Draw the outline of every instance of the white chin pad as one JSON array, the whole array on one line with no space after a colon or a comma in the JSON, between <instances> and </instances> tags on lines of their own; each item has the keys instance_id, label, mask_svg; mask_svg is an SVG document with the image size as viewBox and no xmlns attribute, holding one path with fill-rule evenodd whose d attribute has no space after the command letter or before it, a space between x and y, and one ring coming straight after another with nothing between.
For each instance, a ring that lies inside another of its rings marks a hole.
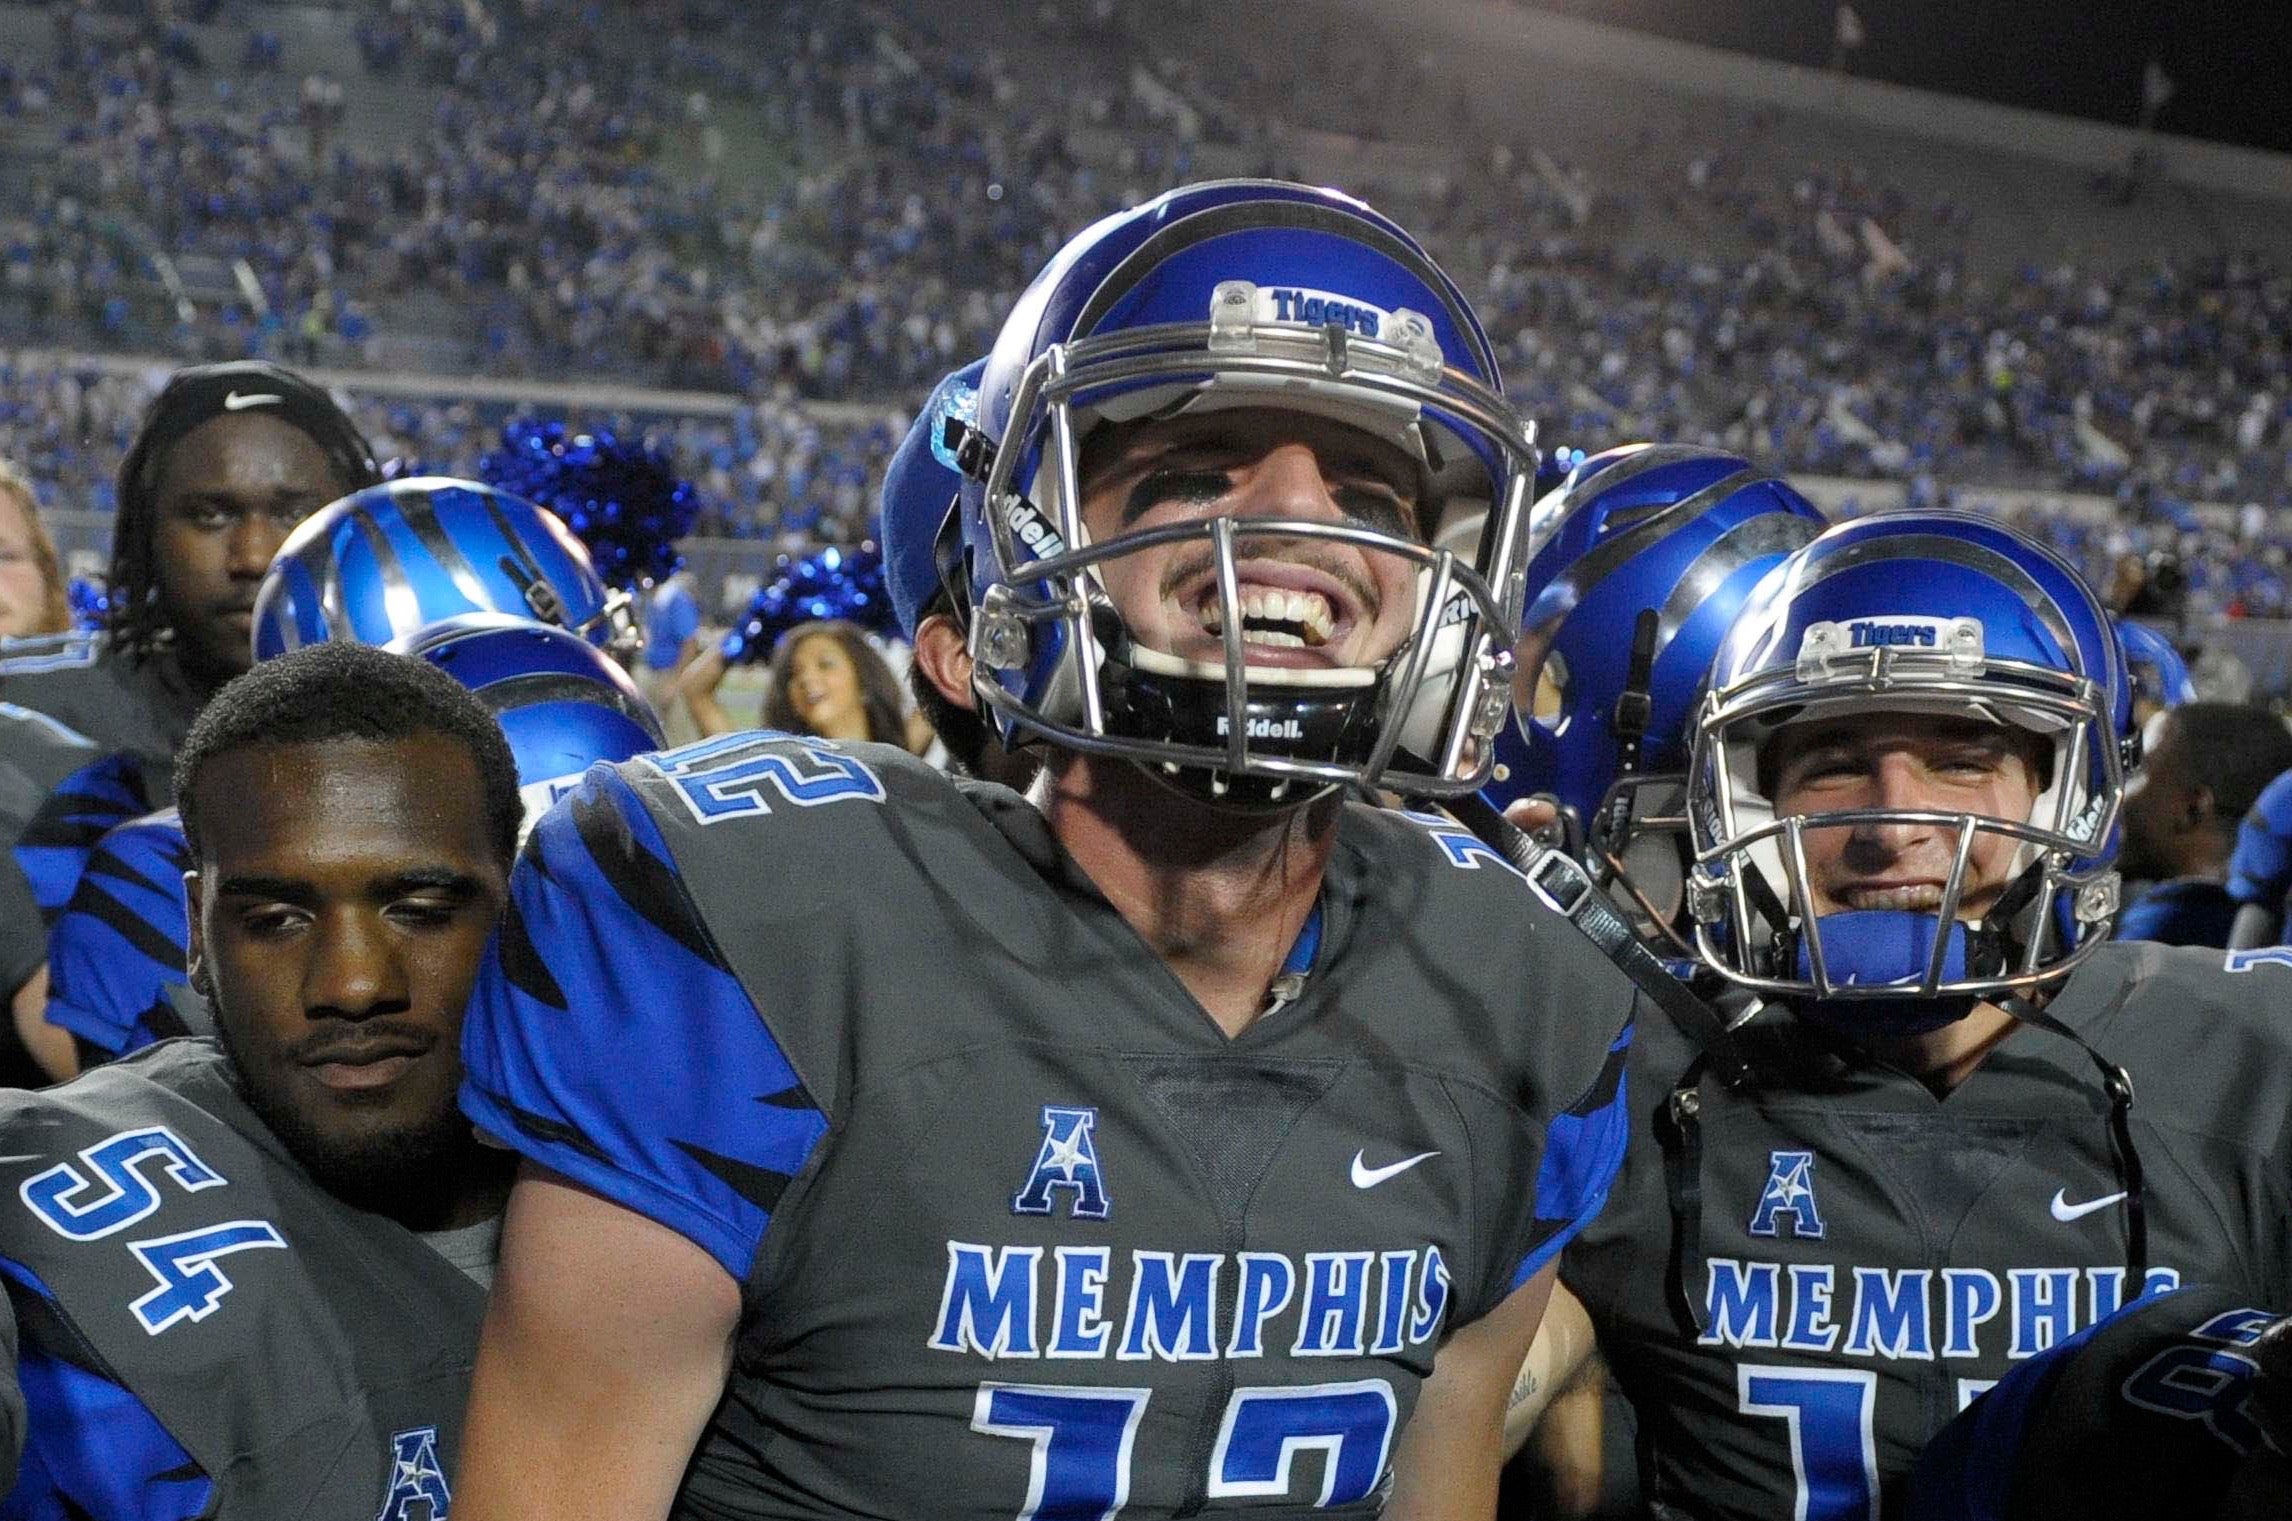
<instances>
[{"instance_id":1,"label":"white chin pad","mask_svg":"<svg viewBox=\"0 0 2292 1521\"><path fill-rule=\"evenodd\" d=\"M1254 666L1244 663L1244 677L1254 687L1281 687L1335 690L1364 688L1376 682L1378 671L1363 667L1299 668ZM1134 644L1129 656L1136 667L1150 674L1191 678L1222 683L1226 673L1225 662L1187 659Z\"/></svg>"}]
</instances>

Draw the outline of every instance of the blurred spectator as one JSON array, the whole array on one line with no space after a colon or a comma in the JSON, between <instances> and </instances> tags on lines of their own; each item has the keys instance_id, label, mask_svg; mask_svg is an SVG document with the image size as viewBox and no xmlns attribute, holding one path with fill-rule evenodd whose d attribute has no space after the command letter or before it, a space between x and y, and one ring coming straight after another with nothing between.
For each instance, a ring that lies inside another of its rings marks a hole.
<instances>
[{"instance_id":1,"label":"blurred spectator","mask_svg":"<svg viewBox=\"0 0 2292 1521\"><path fill-rule=\"evenodd\" d=\"M763 728L840 740L858 740L899 745L921 754L930 744L929 726L905 712L899 681L865 633L854 624L838 620L802 623L784 633L774 645L761 720ZM713 695L729 667L721 649L705 651L688 666L678 685L703 736L729 732L734 726Z\"/></svg>"},{"instance_id":2,"label":"blurred spectator","mask_svg":"<svg viewBox=\"0 0 2292 1521\"><path fill-rule=\"evenodd\" d=\"M12 465L0 457L0 637L13 638L62 632L72 625L67 584L55 547L42 521L34 486Z\"/></svg>"},{"instance_id":3,"label":"blurred spectator","mask_svg":"<svg viewBox=\"0 0 2292 1521\"><path fill-rule=\"evenodd\" d=\"M2238 828L2269 782L2292 767L2292 733L2280 718L2259 708L2198 701L2162 712L2150 722L2143 764L2126 785L2122 812L2123 842L2118 865L2127 883L2151 883L2121 914L2115 938L2152 940L2179 945L2227 946L2238 906L2226 883Z\"/></svg>"}]
</instances>

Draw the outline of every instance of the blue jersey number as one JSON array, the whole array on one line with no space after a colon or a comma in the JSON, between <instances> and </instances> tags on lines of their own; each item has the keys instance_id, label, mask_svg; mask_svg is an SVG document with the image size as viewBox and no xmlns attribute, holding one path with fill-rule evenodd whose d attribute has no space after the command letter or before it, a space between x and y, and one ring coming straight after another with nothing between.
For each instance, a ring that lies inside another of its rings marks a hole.
<instances>
[{"instance_id":1,"label":"blue jersey number","mask_svg":"<svg viewBox=\"0 0 2292 1521\"><path fill-rule=\"evenodd\" d=\"M189 1193L226 1185L226 1180L198 1159L181 1139L165 1127L150 1127L117 1134L81 1152L78 1163L61 1162L24 1181L18 1193L26 1206L45 1226L72 1241L89 1242L113 1236L154 1214L162 1203L157 1186L162 1179ZM233 1285L216 1260L234 1253L255 1248L285 1248L286 1242L267 1220L237 1220L193 1231L125 1243L158 1285L129 1306L148 1333L155 1335L184 1320L199 1321L214 1311Z\"/></svg>"},{"instance_id":2,"label":"blue jersey number","mask_svg":"<svg viewBox=\"0 0 2292 1521\"><path fill-rule=\"evenodd\" d=\"M1228 1403L1211 1461L1207 1497L1290 1497L1293 1459L1300 1450L1323 1454L1317 1508L1354 1503L1373 1494L1384 1476L1397 1414L1395 1395L1384 1379L1297 1387L1236 1389ZM1071 1387L987 1383L979 1387L972 1427L984 1434L1025 1439L1033 1444L1028 1495L1017 1521L1108 1521L1128 1502L1134 1436L1151 1392L1142 1388L1084 1390Z\"/></svg>"},{"instance_id":3,"label":"blue jersey number","mask_svg":"<svg viewBox=\"0 0 2292 1521\"><path fill-rule=\"evenodd\" d=\"M774 801L804 808L845 800L882 802L886 795L882 782L868 766L824 741L806 741L770 730L724 736L642 759L676 784L697 823L707 825L738 817L771 813Z\"/></svg>"},{"instance_id":4,"label":"blue jersey number","mask_svg":"<svg viewBox=\"0 0 2292 1521\"><path fill-rule=\"evenodd\" d=\"M2266 1311L2242 1309L2216 1316L2189 1333L2189 1339L2155 1355L2123 1384L2121 1394L2129 1403L2152 1412L2198 1422L2239 1456L2248 1455L2263 1439L2249 1406L2250 1382L2260 1369L2254 1359L2232 1348L2250 1346L2273 1319Z\"/></svg>"},{"instance_id":5,"label":"blue jersey number","mask_svg":"<svg viewBox=\"0 0 2292 1521\"><path fill-rule=\"evenodd\" d=\"M1873 1411L1876 1377L1869 1371L1744 1365L1738 1367L1739 1409L1746 1414L1781 1418L1786 1422L1797 1486L1793 1521L1875 1521L1877 1488Z\"/></svg>"}]
</instances>

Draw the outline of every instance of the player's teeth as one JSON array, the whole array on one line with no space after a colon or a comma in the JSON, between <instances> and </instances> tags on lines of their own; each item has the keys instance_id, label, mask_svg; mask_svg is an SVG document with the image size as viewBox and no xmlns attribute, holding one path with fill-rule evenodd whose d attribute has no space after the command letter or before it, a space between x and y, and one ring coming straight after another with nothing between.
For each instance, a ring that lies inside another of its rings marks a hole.
<instances>
[{"instance_id":1,"label":"player's teeth","mask_svg":"<svg viewBox=\"0 0 2292 1521\"><path fill-rule=\"evenodd\" d=\"M1852 906L1861 909L1915 910L1931 910L1940 907L1942 895L1940 888L1930 884L1919 884L1897 888L1857 890L1847 895Z\"/></svg>"},{"instance_id":2,"label":"player's teeth","mask_svg":"<svg viewBox=\"0 0 2292 1521\"><path fill-rule=\"evenodd\" d=\"M1305 628L1308 644L1323 644L1331 637L1334 627L1333 613L1327 600L1318 594L1308 593L1303 614L1299 619Z\"/></svg>"},{"instance_id":3,"label":"player's teeth","mask_svg":"<svg viewBox=\"0 0 2292 1521\"><path fill-rule=\"evenodd\" d=\"M1304 647L1305 641L1302 637L1284 631L1260 629L1245 629L1244 642L1250 644L1277 647Z\"/></svg>"}]
</instances>

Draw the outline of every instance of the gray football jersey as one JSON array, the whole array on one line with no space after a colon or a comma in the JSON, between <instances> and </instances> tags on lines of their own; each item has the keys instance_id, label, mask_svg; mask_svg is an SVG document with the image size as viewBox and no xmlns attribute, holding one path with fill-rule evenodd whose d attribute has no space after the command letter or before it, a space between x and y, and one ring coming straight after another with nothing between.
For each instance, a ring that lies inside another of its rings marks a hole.
<instances>
[{"instance_id":1,"label":"gray football jersey","mask_svg":"<svg viewBox=\"0 0 2292 1521\"><path fill-rule=\"evenodd\" d=\"M1895 1512L1901 1481L1924 1444L1968 1401L2015 1365L2099 1320L2138 1293L2126 1282L2133 1188L2140 1188L2149 1289L2206 1281L2265 1305L2292 1301L2292 949L2223 957L2222 951L2125 942L2104 947L2071 977L2047 1010L2132 1077L2131 1160L2119 1154L2101 1074L2076 1045L2037 1027L2017 1029L1944 1099L1907 1074L1788 1026L1757 1048L1759 1075L1744 1091L1702 1081L1689 1117L1671 1100L1695 1050L1659 1018L1644 1023L1627 1067L1634 1140L1609 1208L1566 1252L1562 1279L1587 1305L1609 1363L1638 1414L1648 1498L1658 1516L1830 1520Z\"/></svg>"},{"instance_id":2,"label":"gray football jersey","mask_svg":"<svg viewBox=\"0 0 2292 1521\"><path fill-rule=\"evenodd\" d=\"M31 886L11 848L56 783L97 755L94 746L82 735L38 711L0 701L0 999L11 998L46 960L46 927ZM0 1055L0 1078L37 1082L37 1073L13 1069L20 1058L12 1050ZM20 1045L11 1037L0 1038L0 1049Z\"/></svg>"},{"instance_id":3,"label":"gray football jersey","mask_svg":"<svg viewBox=\"0 0 2292 1521\"><path fill-rule=\"evenodd\" d=\"M106 635L77 631L42 639L8 641L0 651L0 700L48 715L88 738L102 752L127 751L152 762L161 774L203 705L205 695L193 688L170 649L162 647L140 662L114 649Z\"/></svg>"},{"instance_id":4,"label":"gray football jersey","mask_svg":"<svg viewBox=\"0 0 2292 1521\"><path fill-rule=\"evenodd\" d=\"M167 1041L44 1093L0 1093L0 1268L21 1339L14 1369L28 1408L24 1459L6 1514L85 1517L354 1518L358 1521L443 1521L484 1296L477 1286L419 1238L391 1221L346 1207L316 1186L238 1097L228 1061L211 1041Z\"/></svg>"},{"instance_id":5,"label":"gray football jersey","mask_svg":"<svg viewBox=\"0 0 2292 1521\"><path fill-rule=\"evenodd\" d=\"M1040 814L1000 788L960 789L899 751L751 733L595 771L537 827L513 885L513 906L470 1011L466 1104L482 1126L552 1168L689 1236L746 1289L734 1379L692 1465L677 1514L695 1517L1185 1515L1201 1509L1372 1514L1386 1489L1391 1448L1445 1332L1480 1316L1544 1265L1602 1201L1627 1127L1618 1107L1633 988L1484 847L1453 824L1348 806L1314 922L1291 952L1289 997L1230 1040L1054 842Z\"/></svg>"}]
</instances>

